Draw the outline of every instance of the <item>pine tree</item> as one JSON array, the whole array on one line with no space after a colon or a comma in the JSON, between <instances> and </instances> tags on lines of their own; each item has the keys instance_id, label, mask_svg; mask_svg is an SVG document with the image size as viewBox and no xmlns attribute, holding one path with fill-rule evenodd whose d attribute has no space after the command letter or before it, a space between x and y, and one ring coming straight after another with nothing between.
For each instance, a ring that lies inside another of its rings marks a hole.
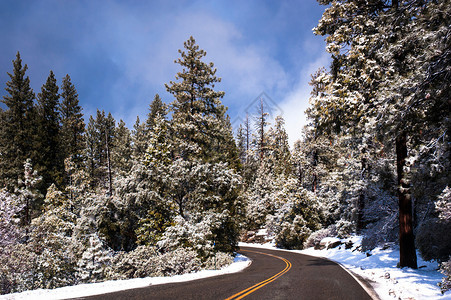
<instances>
[{"instance_id":1,"label":"pine tree","mask_svg":"<svg viewBox=\"0 0 451 300\"><path fill-rule=\"evenodd\" d=\"M66 75L63 79L61 89L61 96L62 100L59 108L61 117L61 136L62 144L65 145L62 149L64 153L64 158L70 158L79 168L83 162L82 153L84 149L84 138L85 124L83 118L82 108L79 104L78 95L69 75Z\"/></svg>"},{"instance_id":2,"label":"pine tree","mask_svg":"<svg viewBox=\"0 0 451 300\"><path fill-rule=\"evenodd\" d=\"M238 129L237 132L236 141L237 139L237 145L239 152L239 156L242 164L244 164L246 161L246 156L247 152L246 147L246 139L244 129L242 124L240 124Z\"/></svg>"},{"instance_id":3,"label":"pine tree","mask_svg":"<svg viewBox=\"0 0 451 300\"><path fill-rule=\"evenodd\" d=\"M168 92L174 95L175 100L172 104L173 117L172 119L175 143L178 147L177 152L184 159L196 158L206 161L220 161L226 160L235 166L237 162L237 152L230 126L230 122L226 116L226 109L219 100L224 96L224 92L213 90L216 83L220 82L220 78L215 77L216 70L213 63L207 64L201 60L206 54L205 50L200 50L193 37L184 43L186 51L178 50L182 57L175 61L183 68L182 72L177 73L176 78L182 80L178 82L171 82L165 86Z\"/></svg>"},{"instance_id":4,"label":"pine tree","mask_svg":"<svg viewBox=\"0 0 451 300\"><path fill-rule=\"evenodd\" d=\"M99 162L99 159L97 151L98 149L98 143L100 139L99 133L97 131L95 125L95 119L90 115L89 121L87 125L85 142L86 144L85 150L86 164L87 173L89 174L89 179L91 187L97 186L98 179L96 175Z\"/></svg>"},{"instance_id":5,"label":"pine tree","mask_svg":"<svg viewBox=\"0 0 451 300\"><path fill-rule=\"evenodd\" d=\"M75 275L76 259L74 249L77 245L77 241L74 241L72 237L75 228L76 216L73 212L73 203L60 192L53 183L47 191L44 201L44 212L32 221L33 230L31 236L32 247L38 256L35 272L39 274L38 279L38 285L52 288L70 285L75 283Z\"/></svg>"},{"instance_id":6,"label":"pine tree","mask_svg":"<svg viewBox=\"0 0 451 300\"><path fill-rule=\"evenodd\" d=\"M254 142L256 146L257 155L258 153L260 163L262 163L266 153L267 147L266 126L267 128L268 124L267 118L269 117L269 113L266 110L263 99L260 99L260 102L257 108L257 112L255 116L255 121L254 125L256 130Z\"/></svg>"},{"instance_id":7,"label":"pine tree","mask_svg":"<svg viewBox=\"0 0 451 300\"><path fill-rule=\"evenodd\" d=\"M60 146L60 118L58 110L59 102L58 86L53 72L51 70L46 82L42 87L41 91L38 95L38 108L37 121L38 125L37 140L37 153L36 168L43 178L44 191L53 183L60 185L62 184L64 168L64 159L62 155L62 150Z\"/></svg>"},{"instance_id":8,"label":"pine tree","mask_svg":"<svg viewBox=\"0 0 451 300\"><path fill-rule=\"evenodd\" d=\"M133 127L132 135L133 143L133 156L135 160L139 160L143 159L144 154L146 149L147 149L147 132L148 134L147 128L146 130L147 124L145 123L141 123L138 115L135 123Z\"/></svg>"},{"instance_id":9,"label":"pine tree","mask_svg":"<svg viewBox=\"0 0 451 300\"><path fill-rule=\"evenodd\" d=\"M106 117L104 111L97 110L96 118L95 119L91 116L87 127L86 138L87 145L86 152L87 150L88 168L92 185L101 187L107 190L108 195L112 195L113 168L112 161L112 152L114 151L115 135L115 121L110 112Z\"/></svg>"},{"instance_id":10,"label":"pine tree","mask_svg":"<svg viewBox=\"0 0 451 300\"><path fill-rule=\"evenodd\" d=\"M33 103L35 96L30 86L30 82L29 77L25 77L25 73L27 69L27 65L22 67L22 60L18 51L16 58L13 62L14 69L12 74L8 73L10 79L7 83L6 90L9 94L4 96L2 102L7 106L7 110L2 112L2 127L0 130L0 183L9 187L13 187L17 186L17 179L22 175L24 161L28 158L33 158L34 143L35 115L35 111Z\"/></svg>"},{"instance_id":11,"label":"pine tree","mask_svg":"<svg viewBox=\"0 0 451 300\"><path fill-rule=\"evenodd\" d=\"M290 150L288 142L288 136L285 130L285 122L282 116L276 116L275 123L273 131L273 135L268 135L269 142L269 146L274 162L275 173L279 175L280 174L288 175L291 174L291 163L290 165L291 157Z\"/></svg>"},{"instance_id":12,"label":"pine tree","mask_svg":"<svg viewBox=\"0 0 451 300\"><path fill-rule=\"evenodd\" d=\"M361 168L367 173L372 167L367 160L380 151L380 145L391 150L390 154L396 160L398 200L399 204L400 266L417 267L413 231L412 194L418 184L431 179L426 176L415 182L411 179L416 175L411 168L413 163L447 164L447 159L442 155L448 152L446 144L438 141L448 139L449 117L449 105L445 105L449 88L449 71L442 67L450 62L449 43L444 36L449 36L449 5L444 2L427 1L423 2L393 1L388 5L378 0L371 5L363 5L358 1L350 1L337 2L323 1L324 4L332 4L325 12L315 31L319 34L327 36L327 50L332 54L333 60L330 74L324 74L320 79L326 84L326 88L314 106L317 113L315 119L322 128L332 127L337 133L350 132L355 140L353 144L360 140ZM444 175L437 175L435 181L441 184L431 193L437 195L448 177ZM439 156L431 155L430 148L426 145L430 145ZM419 199L430 199L429 195ZM417 205L422 205L420 200Z\"/></svg>"},{"instance_id":13,"label":"pine tree","mask_svg":"<svg viewBox=\"0 0 451 300\"><path fill-rule=\"evenodd\" d=\"M160 94L156 94L153 100L149 106L149 113L148 113L146 122L147 130L151 130L155 124L155 119L157 115L163 116L164 117L166 116L168 107L167 106L162 100L159 95Z\"/></svg>"},{"instance_id":14,"label":"pine tree","mask_svg":"<svg viewBox=\"0 0 451 300\"><path fill-rule=\"evenodd\" d=\"M116 138L115 133L115 121L110 112L105 120L104 131L104 143L106 159L105 158L107 168L108 188L108 195L112 196L113 185L112 187L113 175L113 170L112 161L111 157L114 146L115 138Z\"/></svg>"},{"instance_id":15,"label":"pine tree","mask_svg":"<svg viewBox=\"0 0 451 300\"><path fill-rule=\"evenodd\" d=\"M124 121L121 119L118 124L115 130L115 137L114 142L112 146L111 160L114 167L113 169L118 173L122 175L128 174L130 172L132 165L132 138L129 130L126 126Z\"/></svg>"},{"instance_id":16,"label":"pine tree","mask_svg":"<svg viewBox=\"0 0 451 300\"><path fill-rule=\"evenodd\" d=\"M176 214L191 224L199 224L206 222L210 224L212 233L210 243L215 238L217 249L229 252L235 249L237 234L236 220L232 219L237 209L239 184L240 180L234 169L239 168L239 160L238 151L235 144L229 118L226 114L226 109L221 102L224 92L213 90L215 84L221 80L215 76L216 71L213 63L206 64L201 60L206 54L195 42L194 38L190 37L184 44L186 51L178 50L182 57L175 61L184 68L175 77L181 81L166 84L167 91L174 95L175 99L171 107L172 114L171 127L171 145L175 158L167 168L165 187L164 192L177 209ZM214 215L220 219L215 223L209 223ZM199 254L208 255L204 248ZM175 228L171 227L165 232L169 232Z\"/></svg>"},{"instance_id":17,"label":"pine tree","mask_svg":"<svg viewBox=\"0 0 451 300\"><path fill-rule=\"evenodd\" d=\"M23 177L24 179L18 181L18 188L16 188L16 192L19 196L19 205L24 208L21 214L21 224L26 230L26 235L25 237L28 241L29 233L29 226L31 223L32 218L36 217L41 207L40 199L41 200L43 195L39 192L38 187L42 181L42 177L38 175L37 171L33 169L33 166L31 162L31 159L27 159L23 167L24 176Z\"/></svg>"}]
</instances>

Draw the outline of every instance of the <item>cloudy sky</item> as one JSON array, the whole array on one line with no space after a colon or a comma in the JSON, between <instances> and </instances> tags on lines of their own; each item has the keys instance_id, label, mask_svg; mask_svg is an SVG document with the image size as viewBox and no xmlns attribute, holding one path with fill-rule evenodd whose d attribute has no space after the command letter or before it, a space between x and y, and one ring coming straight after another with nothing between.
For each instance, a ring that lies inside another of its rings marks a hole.
<instances>
[{"instance_id":1,"label":"cloudy sky","mask_svg":"<svg viewBox=\"0 0 451 300\"><path fill-rule=\"evenodd\" d=\"M253 101L262 93L266 94L277 113L281 113L286 120L287 128L291 142L300 137L300 132L305 120L303 113L308 104L310 74L320 67L329 65L328 55L324 51L324 39L313 35L312 31L325 9L314 0L294 1L235 0L219 1L148 1L130 0L126 1L26 0L1 0L0 8L0 97L5 95L4 87L9 79L7 72L12 72L12 63L18 50L27 66L32 87L37 94L45 82L50 70L54 72L60 85L63 77L69 73L78 92L85 116L95 113L97 108L112 113L117 120L123 119L131 129L138 115L144 120L150 102L157 92L167 104L173 101L171 95L166 92L164 84L172 80L180 69L173 61L179 57L178 51L189 37L193 36L201 48L208 52L205 61L213 62L222 81L216 88L226 92L223 102L229 109L229 114L235 128L246 113L255 113Z\"/></svg>"}]
</instances>

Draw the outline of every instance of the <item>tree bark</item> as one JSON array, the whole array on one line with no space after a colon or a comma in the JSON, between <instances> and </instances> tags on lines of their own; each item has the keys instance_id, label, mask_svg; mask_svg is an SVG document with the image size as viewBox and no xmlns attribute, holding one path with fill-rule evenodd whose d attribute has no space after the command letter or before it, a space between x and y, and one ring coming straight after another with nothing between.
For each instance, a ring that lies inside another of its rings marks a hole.
<instances>
[{"instance_id":1,"label":"tree bark","mask_svg":"<svg viewBox=\"0 0 451 300\"><path fill-rule=\"evenodd\" d=\"M318 152L315 148L315 150L313 150L313 161L312 163L313 167L313 171L312 188L312 192L315 193L316 193L317 189L318 179L317 171L316 168L318 164Z\"/></svg>"},{"instance_id":2,"label":"tree bark","mask_svg":"<svg viewBox=\"0 0 451 300\"><path fill-rule=\"evenodd\" d=\"M106 132L106 149L107 159L108 177L108 196L112 196L112 179L111 160L110 155L109 142L108 135Z\"/></svg>"},{"instance_id":3,"label":"tree bark","mask_svg":"<svg viewBox=\"0 0 451 300\"><path fill-rule=\"evenodd\" d=\"M396 139L397 172L398 178L398 189L399 211L399 234L400 256L400 267L409 267L417 270L417 260L415 248L413 229L413 225L412 200L408 175L405 169L407 154L407 135L404 131L400 133Z\"/></svg>"}]
</instances>

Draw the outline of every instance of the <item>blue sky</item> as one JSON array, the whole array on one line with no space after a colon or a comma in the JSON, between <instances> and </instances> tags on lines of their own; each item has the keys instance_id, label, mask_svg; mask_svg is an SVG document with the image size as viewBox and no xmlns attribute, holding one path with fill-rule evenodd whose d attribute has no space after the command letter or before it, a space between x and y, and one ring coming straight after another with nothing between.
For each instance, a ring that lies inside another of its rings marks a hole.
<instances>
[{"instance_id":1,"label":"blue sky","mask_svg":"<svg viewBox=\"0 0 451 300\"><path fill-rule=\"evenodd\" d=\"M223 102L228 108L235 127L248 111L253 114L252 101L263 92L268 95L286 120L287 128L291 142L300 137L301 128L305 121L303 113L308 104L310 74L320 67L329 65L329 58L324 49L324 38L313 35L312 31L325 9L314 0L296 1L233 1L108 1L44 0L40 1L2 0L0 4L0 75L0 97L5 95L4 87L9 79L6 73L12 71L12 62L18 50L29 68L27 73L36 94L45 82L50 70L54 71L60 85L63 77L69 73L78 92L86 119L99 108L112 113L116 120L123 119L130 129L138 116L144 120L150 102L157 92L167 104L173 101L163 85L175 79L175 74L181 69L173 61L179 57L178 50L191 35L207 53L205 61L213 62L222 81L216 88L226 92Z\"/></svg>"}]
</instances>

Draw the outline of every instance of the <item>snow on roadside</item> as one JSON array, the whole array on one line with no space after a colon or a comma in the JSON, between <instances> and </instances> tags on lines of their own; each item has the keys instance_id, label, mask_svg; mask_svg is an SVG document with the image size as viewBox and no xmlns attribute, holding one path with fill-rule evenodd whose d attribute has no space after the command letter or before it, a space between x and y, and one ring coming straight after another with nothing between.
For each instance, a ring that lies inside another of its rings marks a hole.
<instances>
[{"instance_id":1,"label":"snow on roadside","mask_svg":"<svg viewBox=\"0 0 451 300\"><path fill-rule=\"evenodd\" d=\"M152 285L156 285L168 283L176 283L216 276L238 272L246 268L251 264L251 260L239 253L235 258L232 264L220 270L205 270L194 273L187 274L170 277L154 277L140 278L125 280L108 281L98 283L82 284L74 286L70 286L53 289L43 289L27 291L12 294L0 295L0 299L28 299L39 300L62 299L88 296L114 292L123 290L146 287Z\"/></svg>"},{"instance_id":2,"label":"snow on roadside","mask_svg":"<svg viewBox=\"0 0 451 300\"><path fill-rule=\"evenodd\" d=\"M399 260L399 249L385 249L377 248L369 252L370 256L357 250L361 243L361 236L353 236L352 238L342 240L344 243L350 240L354 243L351 249L345 249L344 245L333 249L316 250L312 248L304 250L291 250L294 252L319 257L324 257L339 263L347 269L367 279L382 300L407 299L411 299L420 300L424 299L439 300L451 299L451 292L449 291L442 295L437 283L441 281L443 276L438 270L438 266L437 262L424 262L418 254L418 270L406 268L401 269L396 267ZM248 246L272 249L276 249L274 244L257 245L253 244L240 243L240 246Z\"/></svg>"}]
</instances>

